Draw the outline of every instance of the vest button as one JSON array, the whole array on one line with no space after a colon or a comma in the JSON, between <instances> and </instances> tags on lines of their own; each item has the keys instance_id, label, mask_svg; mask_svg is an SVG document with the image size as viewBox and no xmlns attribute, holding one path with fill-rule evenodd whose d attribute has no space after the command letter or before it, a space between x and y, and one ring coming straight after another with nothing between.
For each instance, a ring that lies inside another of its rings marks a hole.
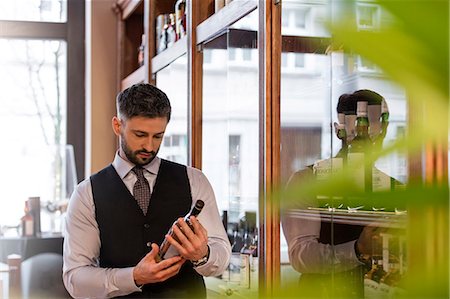
<instances>
[{"instance_id":1,"label":"vest button","mask_svg":"<svg viewBox=\"0 0 450 299\"><path fill-rule=\"evenodd\" d=\"M148 229L149 227L150 229L150 226L147 222L145 225L144 223L144 228Z\"/></svg>"},{"instance_id":2,"label":"vest button","mask_svg":"<svg viewBox=\"0 0 450 299\"><path fill-rule=\"evenodd\" d=\"M152 243L151 242L147 242L146 245L146 246L150 248Z\"/></svg>"}]
</instances>

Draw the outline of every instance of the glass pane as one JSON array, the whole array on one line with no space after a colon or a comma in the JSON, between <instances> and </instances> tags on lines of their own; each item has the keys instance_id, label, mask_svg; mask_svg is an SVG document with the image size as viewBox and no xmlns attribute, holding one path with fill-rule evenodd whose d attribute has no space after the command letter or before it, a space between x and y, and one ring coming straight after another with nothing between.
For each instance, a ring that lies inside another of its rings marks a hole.
<instances>
[{"instance_id":1,"label":"glass pane","mask_svg":"<svg viewBox=\"0 0 450 299\"><path fill-rule=\"evenodd\" d=\"M1 172L0 177L2 184L0 191L0 225L14 226L20 224L20 219L24 212L24 202L30 196L39 196L42 206L63 200L68 196L71 191L65 188L66 167L65 148L66 141L67 101L66 89L67 49L66 42L62 41L34 40L14 40L0 39L0 87L2 91L0 117L7 127L2 133L2 139L4 146L0 150L0 164L5 171ZM50 220L50 215L44 208L41 216L42 232L57 229Z\"/></svg>"},{"instance_id":2,"label":"glass pane","mask_svg":"<svg viewBox=\"0 0 450 299\"><path fill-rule=\"evenodd\" d=\"M333 6L325 2L321 4L298 0L283 3L282 26L281 103L281 180L284 186L298 188L283 200L281 248L281 282L283 289L291 289L298 298L378 298L397 291L394 285L399 283L400 274L406 267L405 238L404 221L406 212L403 208L378 204L374 194L379 191L387 191L404 188L407 177L407 160L404 152L394 152L377 159L372 165L363 163L356 159L364 158L388 146L405 134L407 113L406 96L404 90L388 78L376 64L355 54L345 54L339 51L331 52L325 46L331 42L322 26L331 14ZM367 142L370 146L359 152L357 146L362 127L356 123L357 106L362 99L371 101L366 108L369 120ZM379 7L371 6L359 6L354 11L359 14L358 27L368 30L379 25ZM359 237L368 239L358 244L368 244L370 255L368 266L359 261L355 249L355 242ZM358 90L372 90L383 97L388 106L388 122L383 121L381 98L365 91L341 98L342 94L352 94ZM344 182L329 184L340 176L349 176ZM378 222L377 230L369 233L369 224ZM303 193L302 189L314 188L323 183L309 194ZM389 226L395 226L396 230L387 230ZM294 20L303 15L302 22ZM346 137L339 136L343 131L347 133ZM347 106L351 98L354 105ZM295 35L294 24L298 27Z\"/></svg>"},{"instance_id":3,"label":"glass pane","mask_svg":"<svg viewBox=\"0 0 450 299\"><path fill-rule=\"evenodd\" d=\"M171 103L172 110L171 119L165 133L163 142L160 148L159 157L172 161L186 165L188 164L187 130L188 126L188 118L187 79L187 56L183 55L177 59L168 66L157 73L156 82L157 86L166 93Z\"/></svg>"},{"instance_id":4,"label":"glass pane","mask_svg":"<svg viewBox=\"0 0 450 299\"><path fill-rule=\"evenodd\" d=\"M258 55L256 33L258 14L256 10L230 27L227 32L204 45L204 56L209 57L209 62L204 64L203 73L203 158L202 169L212 184L232 247L232 259L229 267L219 280L215 278L206 278L207 287L225 295L235 294L246 295L257 292L258 287L258 259L256 250L258 239L257 231L259 152Z\"/></svg>"},{"instance_id":5,"label":"glass pane","mask_svg":"<svg viewBox=\"0 0 450 299\"><path fill-rule=\"evenodd\" d=\"M0 20L32 21L53 22L67 22L67 0L16 0L12 1L4 0L0 2Z\"/></svg>"}]
</instances>

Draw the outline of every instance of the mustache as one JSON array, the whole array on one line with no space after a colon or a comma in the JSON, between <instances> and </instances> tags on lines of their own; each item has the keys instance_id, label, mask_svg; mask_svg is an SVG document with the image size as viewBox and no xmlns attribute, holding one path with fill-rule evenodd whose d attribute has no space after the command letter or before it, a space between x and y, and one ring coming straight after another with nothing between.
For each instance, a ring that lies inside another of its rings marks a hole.
<instances>
[{"instance_id":1,"label":"mustache","mask_svg":"<svg viewBox=\"0 0 450 299\"><path fill-rule=\"evenodd\" d=\"M146 154L156 155L156 152L154 151L138 150L140 151L136 151L135 154L143 153Z\"/></svg>"}]
</instances>

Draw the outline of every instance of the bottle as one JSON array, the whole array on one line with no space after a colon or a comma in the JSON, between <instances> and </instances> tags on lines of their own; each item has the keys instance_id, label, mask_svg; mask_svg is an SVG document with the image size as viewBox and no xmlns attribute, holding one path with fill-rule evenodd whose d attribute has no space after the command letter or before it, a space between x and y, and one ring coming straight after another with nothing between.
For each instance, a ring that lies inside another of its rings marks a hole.
<instances>
[{"instance_id":1,"label":"bottle","mask_svg":"<svg viewBox=\"0 0 450 299\"><path fill-rule=\"evenodd\" d=\"M155 31L156 37L156 48L157 54L158 54L165 50L167 45L166 31L168 26L166 22L167 16L166 14L161 14L157 16L156 23L156 33Z\"/></svg>"},{"instance_id":2,"label":"bottle","mask_svg":"<svg viewBox=\"0 0 450 299\"><path fill-rule=\"evenodd\" d=\"M350 145L347 160L348 167L352 167L354 180L358 187L357 190L365 195L364 199L356 196L351 205L350 209L371 209L371 203L369 199L372 188L372 166L370 163L366 163L365 158L366 155L370 149L371 143L368 131L369 122L368 121L367 111L368 101L357 101L357 107L356 130L356 135Z\"/></svg>"},{"instance_id":3,"label":"bottle","mask_svg":"<svg viewBox=\"0 0 450 299\"><path fill-rule=\"evenodd\" d=\"M167 24L166 34L167 38L167 48L170 48L176 41L176 37L175 18L175 14L171 13L173 14L169 14L169 18Z\"/></svg>"},{"instance_id":4,"label":"bottle","mask_svg":"<svg viewBox=\"0 0 450 299\"><path fill-rule=\"evenodd\" d=\"M23 217L21 219L22 232L22 236L26 237L30 237L35 236L34 219L34 218L30 210L28 201L25 201L24 213L25 213Z\"/></svg>"},{"instance_id":5,"label":"bottle","mask_svg":"<svg viewBox=\"0 0 450 299\"><path fill-rule=\"evenodd\" d=\"M177 255L178 253L175 249L171 247L169 241L168 243L167 238L165 238L160 246L159 254L157 260L158 258L158 261ZM190 217L193 216L198 216L204 206L204 202L201 200L197 200L195 204L192 208L190 212L184 217L184 220L193 231L193 227L190 221ZM176 240L178 241L178 240L171 227L167 234L171 236Z\"/></svg>"},{"instance_id":6,"label":"bottle","mask_svg":"<svg viewBox=\"0 0 450 299\"><path fill-rule=\"evenodd\" d=\"M246 231L244 235L244 244L241 249L240 252L240 258L241 262L240 271L240 283L241 287L246 288L250 288L251 267L252 263L252 258L253 256L252 251L250 247L251 241L251 237L250 237L248 232Z\"/></svg>"},{"instance_id":7,"label":"bottle","mask_svg":"<svg viewBox=\"0 0 450 299\"><path fill-rule=\"evenodd\" d=\"M176 40L178 40L185 36L186 22L186 16L185 12L186 4L186 0L178 0L175 5L175 9L176 27Z\"/></svg>"},{"instance_id":8,"label":"bottle","mask_svg":"<svg viewBox=\"0 0 450 299\"><path fill-rule=\"evenodd\" d=\"M145 41L145 34L142 34L141 44L138 49L138 65L141 66L144 64L144 59Z\"/></svg>"}]
</instances>

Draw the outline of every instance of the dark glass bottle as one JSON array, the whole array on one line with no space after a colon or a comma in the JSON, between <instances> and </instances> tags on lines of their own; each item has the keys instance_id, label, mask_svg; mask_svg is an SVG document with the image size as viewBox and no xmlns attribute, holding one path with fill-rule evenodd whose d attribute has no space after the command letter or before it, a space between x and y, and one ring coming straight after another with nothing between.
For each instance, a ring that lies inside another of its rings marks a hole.
<instances>
[{"instance_id":1,"label":"dark glass bottle","mask_svg":"<svg viewBox=\"0 0 450 299\"><path fill-rule=\"evenodd\" d=\"M357 182L359 191L364 194L365 200L360 197L355 197L356 201L351 202L352 208L358 208L371 209L371 204L369 198L372 191L372 164L367 162L367 155L371 149L371 142L368 131L369 123L367 113L367 101L357 101L356 135L350 144L348 156L348 165L354 168L353 170L356 184Z\"/></svg>"},{"instance_id":2,"label":"dark glass bottle","mask_svg":"<svg viewBox=\"0 0 450 299\"><path fill-rule=\"evenodd\" d=\"M201 200L197 200L195 204L192 208L190 212L184 217L184 220L193 231L193 227L190 221L190 217L193 216L198 216L204 206L204 202ZM160 247L159 255L159 259L161 260L165 258L166 258L170 257L165 255L168 251L170 247L170 243L168 242L166 238L165 238ZM167 234L171 236L176 240L178 241L178 240L171 227L168 233Z\"/></svg>"}]
</instances>

